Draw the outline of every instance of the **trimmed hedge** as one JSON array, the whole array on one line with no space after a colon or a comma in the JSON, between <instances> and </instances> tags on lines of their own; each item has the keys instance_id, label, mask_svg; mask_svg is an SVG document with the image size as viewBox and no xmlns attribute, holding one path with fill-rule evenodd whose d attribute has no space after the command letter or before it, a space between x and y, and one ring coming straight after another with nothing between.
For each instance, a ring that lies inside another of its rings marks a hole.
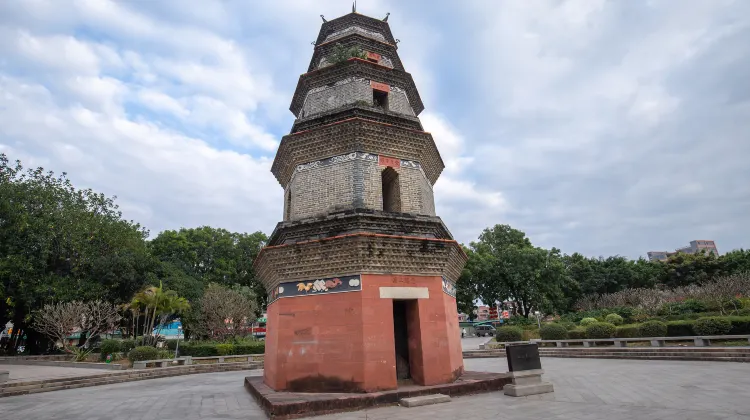
<instances>
[{"instance_id":1,"label":"trimmed hedge","mask_svg":"<svg viewBox=\"0 0 750 420\"><path fill-rule=\"evenodd\" d=\"M247 341L249 342L225 343L192 343L190 342L180 343L179 352L181 356L206 357L226 355L264 354L265 348L265 341Z\"/></svg>"},{"instance_id":2,"label":"trimmed hedge","mask_svg":"<svg viewBox=\"0 0 750 420\"><path fill-rule=\"evenodd\" d=\"M589 324L586 328L586 337L591 339L602 338L613 338L616 332L616 326L610 323L602 322L595 322L597 323Z\"/></svg>"},{"instance_id":3,"label":"trimmed hedge","mask_svg":"<svg viewBox=\"0 0 750 420\"><path fill-rule=\"evenodd\" d=\"M590 318L584 318L580 321L579 325L583 327L585 327L594 323L598 322L599 321L595 318L588 317Z\"/></svg>"},{"instance_id":4,"label":"trimmed hedge","mask_svg":"<svg viewBox=\"0 0 750 420\"><path fill-rule=\"evenodd\" d=\"M697 335L727 335L732 329L732 324L727 318L711 317L707 317L705 318L701 318L695 321L693 325L693 329Z\"/></svg>"},{"instance_id":5,"label":"trimmed hedge","mask_svg":"<svg viewBox=\"0 0 750 420\"><path fill-rule=\"evenodd\" d=\"M639 337L639 326L634 324L630 325L620 326L616 327L615 337L620 338L635 338Z\"/></svg>"},{"instance_id":6,"label":"trimmed hedge","mask_svg":"<svg viewBox=\"0 0 750 420\"><path fill-rule=\"evenodd\" d=\"M666 323L667 327L667 336L673 337L688 336L692 336L696 335L693 329L694 321L690 320L685 320L681 321L671 321Z\"/></svg>"},{"instance_id":7,"label":"trimmed hedge","mask_svg":"<svg viewBox=\"0 0 750 420\"><path fill-rule=\"evenodd\" d=\"M131 350L128 354L128 358L131 362L147 360L151 360L158 359L159 351L155 347L145 346L140 346Z\"/></svg>"},{"instance_id":8,"label":"trimmed hedge","mask_svg":"<svg viewBox=\"0 0 750 420\"><path fill-rule=\"evenodd\" d=\"M521 341L523 336L523 331L521 328L513 326L508 326L504 327L501 327L496 330L496 342L506 342Z\"/></svg>"},{"instance_id":9,"label":"trimmed hedge","mask_svg":"<svg viewBox=\"0 0 750 420\"><path fill-rule=\"evenodd\" d=\"M660 321L647 321L640 325L639 331L640 337L662 337L666 336L667 332L667 325Z\"/></svg>"},{"instance_id":10,"label":"trimmed hedge","mask_svg":"<svg viewBox=\"0 0 750 420\"><path fill-rule=\"evenodd\" d=\"M616 326L622 325L624 321L622 317L620 315L613 313L614 314L610 314L605 317L605 322L610 323Z\"/></svg>"},{"instance_id":11,"label":"trimmed hedge","mask_svg":"<svg viewBox=\"0 0 750 420\"><path fill-rule=\"evenodd\" d=\"M586 330L581 328L579 328L568 331L567 334L568 339L585 339L586 337Z\"/></svg>"},{"instance_id":12,"label":"trimmed hedge","mask_svg":"<svg viewBox=\"0 0 750 420\"><path fill-rule=\"evenodd\" d=\"M545 324L540 328L539 332L541 339L546 340L562 340L566 339L567 335L567 329L562 325L554 323L548 323L550 324Z\"/></svg>"}]
</instances>

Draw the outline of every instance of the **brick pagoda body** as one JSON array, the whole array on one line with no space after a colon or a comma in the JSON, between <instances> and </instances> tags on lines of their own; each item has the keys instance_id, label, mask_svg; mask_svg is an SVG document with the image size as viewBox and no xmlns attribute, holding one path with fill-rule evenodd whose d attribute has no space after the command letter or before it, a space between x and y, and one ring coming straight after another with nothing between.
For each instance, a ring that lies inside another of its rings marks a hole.
<instances>
[{"instance_id":1,"label":"brick pagoda body","mask_svg":"<svg viewBox=\"0 0 750 420\"><path fill-rule=\"evenodd\" d=\"M316 392L367 392L396 389L400 379L410 379L419 386L449 383L464 373L454 285L467 258L435 212L433 188L444 166L432 136L424 131L417 116L424 108L411 75L405 71L397 52L397 44L386 21L354 13L323 23L307 73L301 75L290 108L296 118L290 134L283 137L271 170L284 189L284 216L255 262L255 268L269 295L264 382L275 391ZM332 52L359 46L356 56L334 63Z\"/></svg>"}]
</instances>

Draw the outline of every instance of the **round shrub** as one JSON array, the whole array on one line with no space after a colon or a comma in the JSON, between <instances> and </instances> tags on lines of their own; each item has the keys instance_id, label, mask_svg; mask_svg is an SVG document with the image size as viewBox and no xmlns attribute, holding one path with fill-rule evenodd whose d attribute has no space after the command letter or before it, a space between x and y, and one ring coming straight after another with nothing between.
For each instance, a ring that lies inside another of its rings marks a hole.
<instances>
[{"instance_id":1,"label":"round shrub","mask_svg":"<svg viewBox=\"0 0 750 420\"><path fill-rule=\"evenodd\" d=\"M705 317L699 319L694 322L693 327L694 332L698 335L725 335L732 329L732 325L730 321L724 318L714 317Z\"/></svg>"},{"instance_id":2,"label":"round shrub","mask_svg":"<svg viewBox=\"0 0 750 420\"><path fill-rule=\"evenodd\" d=\"M662 337L666 336L667 332L667 325L660 321L651 320L653 321L648 321L641 324L639 329L639 333L641 337Z\"/></svg>"},{"instance_id":3,"label":"round shrub","mask_svg":"<svg viewBox=\"0 0 750 420\"><path fill-rule=\"evenodd\" d=\"M617 314L613 313L612 314L608 314L605 318L605 322L610 323L616 326L624 324L623 323L623 317Z\"/></svg>"},{"instance_id":4,"label":"round shrub","mask_svg":"<svg viewBox=\"0 0 750 420\"><path fill-rule=\"evenodd\" d=\"M595 318L587 317L588 318L584 318L579 322L580 326L585 327L594 323L598 322L599 321Z\"/></svg>"},{"instance_id":5,"label":"round shrub","mask_svg":"<svg viewBox=\"0 0 750 420\"><path fill-rule=\"evenodd\" d=\"M566 339L567 335L567 329L562 325L555 323L550 323L548 324L543 324L539 332L541 339L546 340L561 340Z\"/></svg>"},{"instance_id":6,"label":"round shrub","mask_svg":"<svg viewBox=\"0 0 750 420\"><path fill-rule=\"evenodd\" d=\"M119 340L106 339L101 342L100 347L100 357L102 361L106 360L107 355L113 354L113 356L121 351L121 341Z\"/></svg>"},{"instance_id":7,"label":"round shrub","mask_svg":"<svg viewBox=\"0 0 750 420\"><path fill-rule=\"evenodd\" d=\"M239 343L234 345L235 349L235 354L241 355L252 354L263 354L265 350L265 341L254 341L256 342Z\"/></svg>"},{"instance_id":8,"label":"round shrub","mask_svg":"<svg viewBox=\"0 0 750 420\"><path fill-rule=\"evenodd\" d=\"M616 330L616 326L610 323L602 322L598 322L590 324L586 327L586 337L591 339L602 338L611 338L615 336Z\"/></svg>"},{"instance_id":9,"label":"round shrub","mask_svg":"<svg viewBox=\"0 0 750 420\"><path fill-rule=\"evenodd\" d=\"M626 325L624 326L620 326L616 327L615 337L620 338L634 338L639 337L639 329L638 325Z\"/></svg>"},{"instance_id":10,"label":"round shrub","mask_svg":"<svg viewBox=\"0 0 750 420\"><path fill-rule=\"evenodd\" d=\"M120 349L119 351L124 353L127 354L133 349L136 347L136 343L134 339L122 339L120 343Z\"/></svg>"},{"instance_id":11,"label":"round shrub","mask_svg":"<svg viewBox=\"0 0 750 420\"><path fill-rule=\"evenodd\" d=\"M586 330L582 328L576 328L578 329L574 329L567 332L567 338L570 339L585 339L586 337Z\"/></svg>"},{"instance_id":12,"label":"round shrub","mask_svg":"<svg viewBox=\"0 0 750 420\"><path fill-rule=\"evenodd\" d=\"M155 347L145 346L139 346L131 350L128 354L128 358L131 362L157 359L159 351Z\"/></svg>"},{"instance_id":13,"label":"round shrub","mask_svg":"<svg viewBox=\"0 0 750 420\"><path fill-rule=\"evenodd\" d=\"M523 331L521 328L513 326L509 326L505 327L501 327L496 330L496 342L507 342L522 341Z\"/></svg>"}]
</instances>

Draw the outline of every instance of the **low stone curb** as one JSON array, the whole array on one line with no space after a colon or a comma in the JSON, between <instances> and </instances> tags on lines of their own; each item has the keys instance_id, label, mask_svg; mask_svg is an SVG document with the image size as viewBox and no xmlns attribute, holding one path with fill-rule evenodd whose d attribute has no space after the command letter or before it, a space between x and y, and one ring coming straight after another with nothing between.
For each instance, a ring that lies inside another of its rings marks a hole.
<instances>
[{"instance_id":1,"label":"low stone curb","mask_svg":"<svg viewBox=\"0 0 750 420\"><path fill-rule=\"evenodd\" d=\"M119 370L123 369L123 366L119 364L111 364L95 362L84 362L62 361L38 359L21 359L17 360L0 360L0 364L9 365L18 365L41 366L60 367L81 368L98 369Z\"/></svg>"},{"instance_id":2,"label":"low stone curb","mask_svg":"<svg viewBox=\"0 0 750 420\"><path fill-rule=\"evenodd\" d=\"M539 351L540 357L577 358L629 359L656 360L708 361L737 362L750 362L750 348L726 347L722 348L696 347L668 347L652 348L648 347L638 348L621 348L617 347L607 348L548 348L540 347ZM465 359L476 358L496 358L505 357L506 353L503 349L494 349L491 350L467 351L462 353Z\"/></svg>"},{"instance_id":3,"label":"low stone curb","mask_svg":"<svg viewBox=\"0 0 750 420\"><path fill-rule=\"evenodd\" d=\"M192 374L231 371L262 369L262 363L227 363L223 364L205 364L160 368L145 370L132 370L94 375L14 382L0 384L0 397L14 396L68 389L151 379Z\"/></svg>"}]
</instances>

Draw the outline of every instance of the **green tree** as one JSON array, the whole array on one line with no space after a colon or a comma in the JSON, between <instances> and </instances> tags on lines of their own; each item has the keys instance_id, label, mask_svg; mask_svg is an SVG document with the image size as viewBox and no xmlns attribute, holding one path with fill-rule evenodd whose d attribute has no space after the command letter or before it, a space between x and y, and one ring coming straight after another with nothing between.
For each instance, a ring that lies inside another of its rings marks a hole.
<instances>
[{"instance_id":1,"label":"green tree","mask_svg":"<svg viewBox=\"0 0 750 420\"><path fill-rule=\"evenodd\" d=\"M28 337L27 346L31 352L38 351L39 336L30 323L31 313L47 303L63 301L104 299L114 302L122 302L124 296L130 296L143 285L153 264L144 242L148 232L135 222L123 220L114 199L88 189L76 189L65 174L58 176L41 168L24 170L19 160L12 164L4 153L0 155L0 324L12 319L16 331L25 331Z\"/></svg>"}]
</instances>

